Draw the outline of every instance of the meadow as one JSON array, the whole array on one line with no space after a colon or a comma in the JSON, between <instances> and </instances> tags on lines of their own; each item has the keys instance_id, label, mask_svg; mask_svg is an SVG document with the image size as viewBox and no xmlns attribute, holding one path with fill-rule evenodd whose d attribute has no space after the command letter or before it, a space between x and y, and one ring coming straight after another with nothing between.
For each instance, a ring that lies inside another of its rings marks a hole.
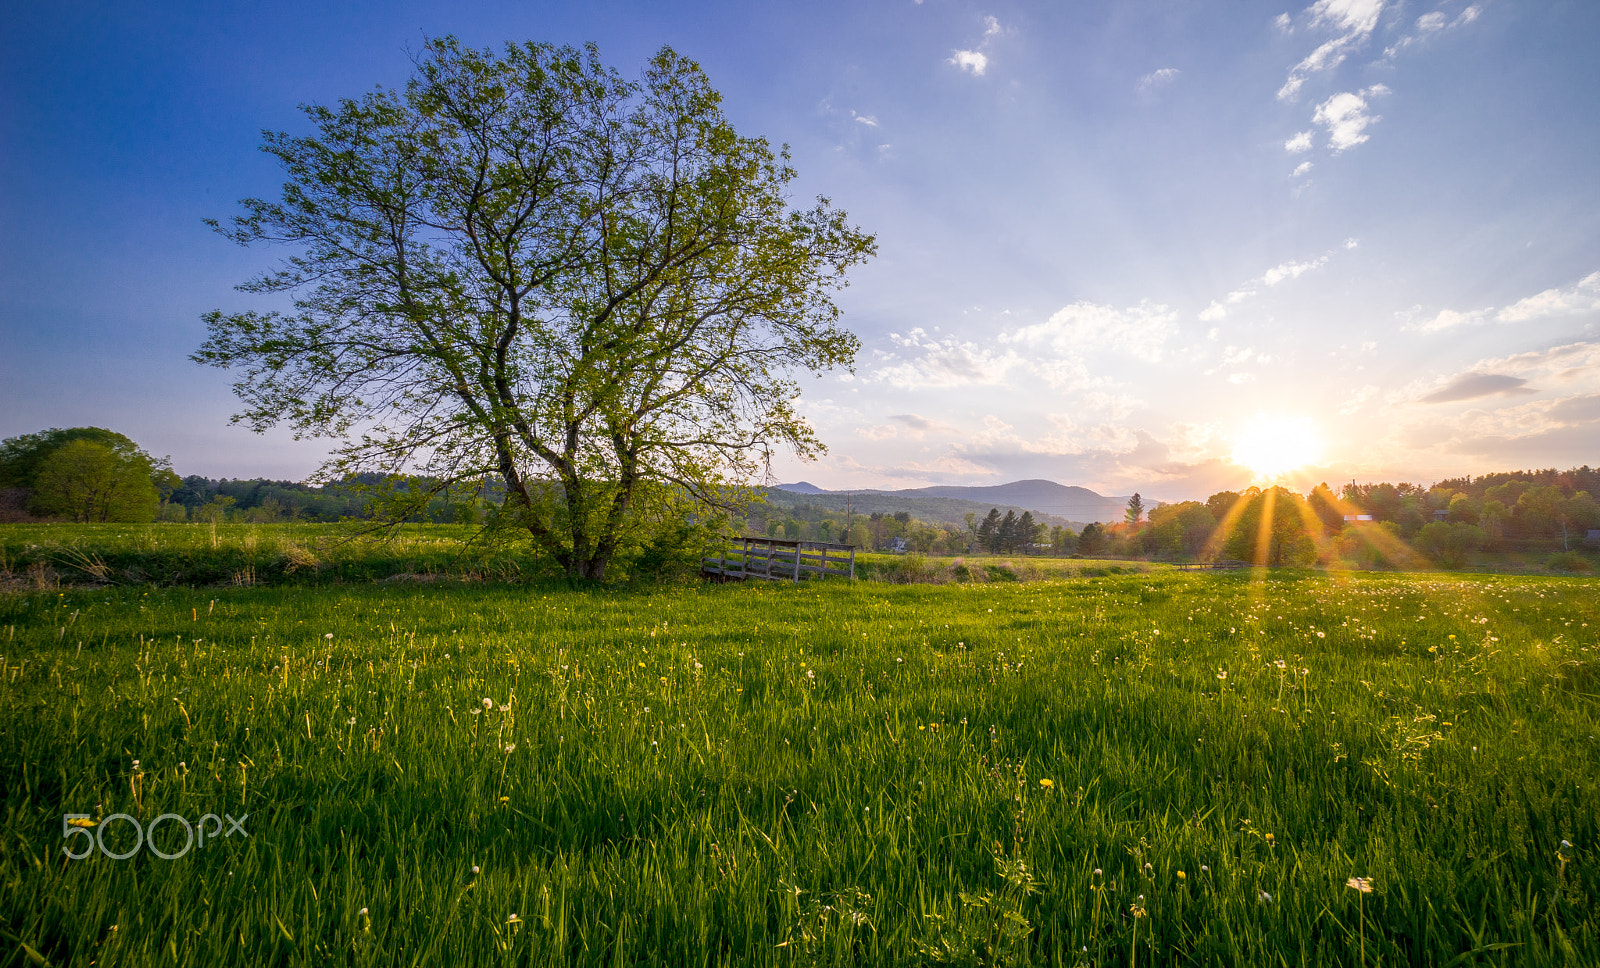
<instances>
[{"instance_id":1,"label":"meadow","mask_svg":"<svg viewBox=\"0 0 1600 968\"><path fill-rule=\"evenodd\" d=\"M0 595L1 963L67 965L918 965L1579 965L1600 963L1600 880L1592 857L1600 818L1600 581L1586 578L1161 572L1052 580L941 585L841 581L591 590L497 581L202 588L121 584ZM211 838L191 849L184 822Z\"/></svg>"}]
</instances>

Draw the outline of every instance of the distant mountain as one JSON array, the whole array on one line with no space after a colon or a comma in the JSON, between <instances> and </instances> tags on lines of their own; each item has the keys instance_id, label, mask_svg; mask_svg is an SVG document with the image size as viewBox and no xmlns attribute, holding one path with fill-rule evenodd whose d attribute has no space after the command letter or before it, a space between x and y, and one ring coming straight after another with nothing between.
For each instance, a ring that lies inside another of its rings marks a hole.
<instances>
[{"instance_id":1,"label":"distant mountain","mask_svg":"<svg viewBox=\"0 0 1600 968\"><path fill-rule=\"evenodd\" d=\"M1103 496L1089 489L1036 479L991 486L938 486L894 492L908 496L930 496L954 498L993 505L1008 504L1077 521L1113 521L1122 519L1126 504L1125 498Z\"/></svg>"},{"instance_id":2,"label":"distant mountain","mask_svg":"<svg viewBox=\"0 0 1600 968\"><path fill-rule=\"evenodd\" d=\"M808 482L802 481L790 484L782 484L776 485L775 489L778 490L801 494L819 494L828 493L823 489L818 487Z\"/></svg>"},{"instance_id":3,"label":"distant mountain","mask_svg":"<svg viewBox=\"0 0 1600 968\"><path fill-rule=\"evenodd\" d=\"M922 520L961 525L967 512L983 516L991 508L1019 513L1026 509L1048 523L1068 522L1079 526L1090 521L1107 522L1122 520L1127 499L1103 496L1091 490L1044 480L1031 480L991 486L940 486L889 491L881 490L828 491L805 482L767 488L767 502L784 509L805 503L842 511L847 503L857 513L894 513L903 510Z\"/></svg>"}]
</instances>

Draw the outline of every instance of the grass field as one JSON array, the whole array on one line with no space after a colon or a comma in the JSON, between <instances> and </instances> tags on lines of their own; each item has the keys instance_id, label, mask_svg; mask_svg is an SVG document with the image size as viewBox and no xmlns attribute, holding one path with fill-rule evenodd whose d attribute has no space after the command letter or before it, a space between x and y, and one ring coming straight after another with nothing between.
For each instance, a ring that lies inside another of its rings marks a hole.
<instances>
[{"instance_id":1,"label":"grass field","mask_svg":"<svg viewBox=\"0 0 1600 968\"><path fill-rule=\"evenodd\" d=\"M1600 884L1593 853L1600 816L1600 582L1593 579L1168 573L946 586L840 582L591 591L486 582L208 588L118 586L0 595L1 965L537 964L1581 965L1600 963ZM136 852L135 828L166 814L243 818L245 830L184 850L185 829L169 817Z\"/></svg>"}]
</instances>

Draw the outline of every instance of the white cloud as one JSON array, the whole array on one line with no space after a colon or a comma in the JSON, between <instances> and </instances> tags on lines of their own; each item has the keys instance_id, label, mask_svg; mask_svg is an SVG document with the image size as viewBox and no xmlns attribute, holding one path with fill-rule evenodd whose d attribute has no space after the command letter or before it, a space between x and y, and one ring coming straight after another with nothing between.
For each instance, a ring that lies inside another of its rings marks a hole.
<instances>
[{"instance_id":1,"label":"white cloud","mask_svg":"<svg viewBox=\"0 0 1600 968\"><path fill-rule=\"evenodd\" d=\"M1274 26L1285 33L1292 33L1292 19L1288 13L1284 12L1279 14L1273 21Z\"/></svg>"},{"instance_id":2,"label":"white cloud","mask_svg":"<svg viewBox=\"0 0 1600 968\"><path fill-rule=\"evenodd\" d=\"M961 342L954 339L934 340L918 327L906 335L890 334L890 340L902 349L900 353L880 353L880 365L870 374L873 382L885 382L903 389L939 389L979 385L998 385L1004 383L1010 370L1023 362L1014 352L998 353L969 342Z\"/></svg>"},{"instance_id":3,"label":"white cloud","mask_svg":"<svg viewBox=\"0 0 1600 968\"><path fill-rule=\"evenodd\" d=\"M1060 309L1045 322L1024 327L1001 337L1002 342L1049 345L1059 352L1076 354L1092 348L1126 352L1139 359L1152 362L1160 359L1163 343L1176 332L1177 313L1164 306L1144 301L1137 306L1123 309L1080 301Z\"/></svg>"},{"instance_id":4,"label":"white cloud","mask_svg":"<svg viewBox=\"0 0 1600 968\"><path fill-rule=\"evenodd\" d=\"M956 50L948 62L961 70L969 72L976 76L981 76L985 74L988 61L987 56L983 53L978 51Z\"/></svg>"},{"instance_id":5,"label":"white cloud","mask_svg":"<svg viewBox=\"0 0 1600 968\"><path fill-rule=\"evenodd\" d=\"M1227 377L1227 381L1231 384L1238 385L1255 382L1256 379L1253 373L1242 372L1231 374Z\"/></svg>"},{"instance_id":6,"label":"white cloud","mask_svg":"<svg viewBox=\"0 0 1600 968\"><path fill-rule=\"evenodd\" d=\"M1466 325L1492 321L1503 323L1524 323L1555 316L1564 316L1600 310L1600 270L1586 276L1571 286L1548 289L1499 309L1489 308L1463 312L1449 309L1441 310L1432 318L1410 323L1407 328L1423 332L1437 332Z\"/></svg>"},{"instance_id":7,"label":"white cloud","mask_svg":"<svg viewBox=\"0 0 1600 968\"><path fill-rule=\"evenodd\" d=\"M1369 89L1360 93L1345 92L1334 95L1317 107L1312 121L1326 128L1329 134L1330 145L1337 153L1369 140L1366 129L1381 118L1368 114L1368 103L1363 94L1374 94L1387 93L1387 87L1380 91Z\"/></svg>"},{"instance_id":8,"label":"white cloud","mask_svg":"<svg viewBox=\"0 0 1600 968\"><path fill-rule=\"evenodd\" d=\"M1290 178L1296 178L1301 177L1310 171L1314 167L1312 162L1306 161L1298 165L1291 173Z\"/></svg>"},{"instance_id":9,"label":"white cloud","mask_svg":"<svg viewBox=\"0 0 1600 968\"><path fill-rule=\"evenodd\" d=\"M1226 317L1227 311L1223 305L1213 300L1208 307L1197 315L1201 321L1208 322L1216 322Z\"/></svg>"},{"instance_id":10,"label":"white cloud","mask_svg":"<svg viewBox=\"0 0 1600 968\"><path fill-rule=\"evenodd\" d=\"M1318 0L1309 9L1314 25L1330 25L1340 29L1366 34L1375 29L1386 0Z\"/></svg>"},{"instance_id":11,"label":"white cloud","mask_svg":"<svg viewBox=\"0 0 1600 968\"><path fill-rule=\"evenodd\" d=\"M988 56L986 52L992 40L1004 32L996 17L988 16L984 18L984 31L982 40L974 50L955 50L947 62L955 66L958 70L969 72L975 76L983 76L986 72L988 64Z\"/></svg>"},{"instance_id":12,"label":"white cloud","mask_svg":"<svg viewBox=\"0 0 1600 968\"><path fill-rule=\"evenodd\" d=\"M1496 321L1510 323L1523 322L1555 315L1566 315L1574 313L1600 309L1600 272L1595 272L1585 277L1573 286L1562 289L1553 288L1523 299L1500 310L1495 316Z\"/></svg>"},{"instance_id":13,"label":"white cloud","mask_svg":"<svg viewBox=\"0 0 1600 968\"><path fill-rule=\"evenodd\" d=\"M1318 269L1327 264L1329 257L1325 255L1308 262L1285 262L1266 271L1261 278L1260 282L1269 287L1274 286L1283 281L1296 279L1304 273Z\"/></svg>"},{"instance_id":14,"label":"white cloud","mask_svg":"<svg viewBox=\"0 0 1600 968\"><path fill-rule=\"evenodd\" d=\"M1467 324L1481 321L1486 315L1486 311L1475 311L1464 313L1446 309L1441 311L1431 319L1412 324L1409 328L1424 332L1436 332Z\"/></svg>"},{"instance_id":15,"label":"white cloud","mask_svg":"<svg viewBox=\"0 0 1600 968\"><path fill-rule=\"evenodd\" d=\"M1321 44L1291 69L1290 74L1276 96L1281 100L1292 100L1299 92L1307 76L1336 67L1355 49L1367 39L1376 28L1386 0L1318 0L1307 9L1312 27L1339 31L1336 37Z\"/></svg>"},{"instance_id":16,"label":"white cloud","mask_svg":"<svg viewBox=\"0 0 1600 968\"><path fill-rule=\"evenodd\" d=\"M1313 133L1310 129L1298 133L1284 143L1285 149L1291 153L1299 153L1311 149L1313 145Z\"/></svg>"},{"instance_id":17,"label":"white cloud","mask_svg":"<svg viewBox=\"0 0 1600 968\"><path fill-rule=\"evenodd\" d=\"M1181 72L1175 68L1162 68L1140 78L1137 86L1138 92L1145 93L1157 87L1162 86L1174 80Z\"/></svg>"},{"instance_id":18,"label":"white cloud","mask_svg":"<svg viewBox=\"0 0 1600 968\"><path fill-rule=\"evenodd\" d=\"M859 123L863 124L870 127L878 127L879 123L875 116L865 115L861 115L852 110L851 115L852 119Z\"/></svg>"},{"instance_id":19,"label":"white cloud","mask_svg":"<svg viewBox=\"0 0 1600 968\"><path fill-rule=\"evenodd\" d=\"M1481 8L1475 5L1466 8L1452 20L1448 19L1445 13L1441 11L1429 12L1417 18L1414 32L1401 37L1384 51L1384 57L1390 59L1405 49L1445 30L1464 26L1475 21L1481 13Z\"/></svg>"}]
</instances>

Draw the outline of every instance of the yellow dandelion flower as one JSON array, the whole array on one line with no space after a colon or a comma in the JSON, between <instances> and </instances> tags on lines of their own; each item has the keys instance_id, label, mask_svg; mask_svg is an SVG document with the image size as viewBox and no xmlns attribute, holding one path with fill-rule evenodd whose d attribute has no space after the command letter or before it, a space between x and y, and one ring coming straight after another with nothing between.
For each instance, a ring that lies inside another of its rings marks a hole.
<instances>
[{"instance_id":1,"label":"yellow dandelion flower","mask_svg":"<svg viewBox=\"0 0 1600 968\"><path fill-rule=\"evenodd\" d=\"M1046 790L1053 789L1054 785L1053 780L1045 778L1039 780L1040 787Z\"/></svg>"}]
</instances>

